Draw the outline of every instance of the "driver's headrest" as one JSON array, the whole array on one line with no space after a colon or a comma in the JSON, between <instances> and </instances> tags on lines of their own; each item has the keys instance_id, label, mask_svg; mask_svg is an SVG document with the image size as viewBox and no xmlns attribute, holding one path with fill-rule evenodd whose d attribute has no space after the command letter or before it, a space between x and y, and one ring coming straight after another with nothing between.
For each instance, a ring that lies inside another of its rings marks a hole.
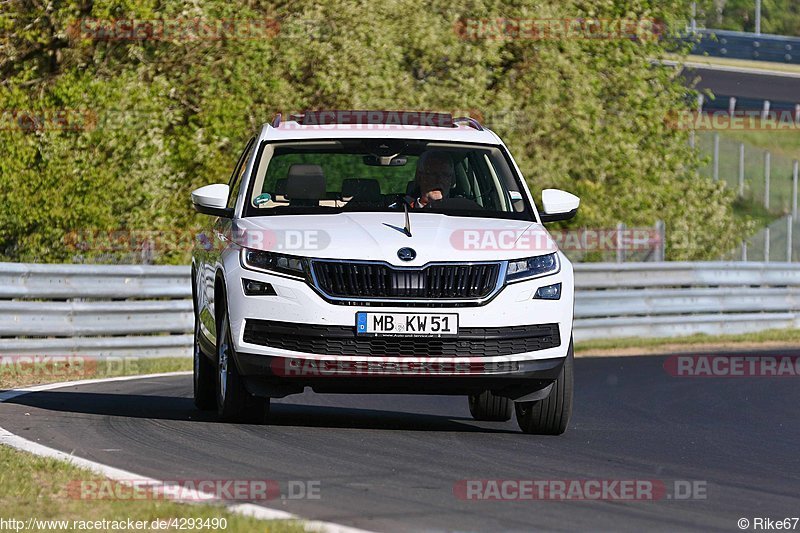
<instances>
[{"instance_id":1,"label":"driver's headrest","mask_svg":"<svg viewBox=\"0 0 800 533\"><path fill-rule=\"evenodd\" d=\"M287 198L291 200L319 200L325 197L326 193L326 186L325 177L321 166L310 164L294 164L290 166L287 177L285 193Z\"/></svg>"},{"instance_id":2,"label":"driver's headrest","mask_svg":"<svg viewBox=\"0 0 800 533\"><path fill-rule=\"evenodd\" d=\"M455 183L455 171L453 161L449 153L442 151L427 151L422 154L417 163L415 180L422 192L440 188L446 194Z\"/></svg>"}]
</instances>

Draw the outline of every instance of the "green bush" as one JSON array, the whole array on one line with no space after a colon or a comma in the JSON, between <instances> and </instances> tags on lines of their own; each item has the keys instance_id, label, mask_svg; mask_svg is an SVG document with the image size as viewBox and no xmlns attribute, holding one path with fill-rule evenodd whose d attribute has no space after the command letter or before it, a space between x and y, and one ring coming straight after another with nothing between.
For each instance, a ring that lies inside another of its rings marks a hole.
<instances>
[{"instance_id":1,"label":"green bush","mask_svg":"<svg viewBox=\"0 0 800 533\"><path fill-rule=\"evenodd\" d=\"M48 262L126 260L128 256L72 246L77 236L117 230L190 236L208 222L189 207L189 191L201 185L226 180L247 138L274 114L314 109L365 109L480 110L510 146L534 192L554 185L582 195L582 210L570 225L609 228L622 221L632 227L666 220L669 259L710 259L734 247L743 234L732 216L732 196L719 184L699 178L697 158L688 146L686 133L669 127L667 117L687 106L687 91L674 71L651 64L668 46L659 40L550 40L468 39L455 30L464 19L507 17L562 19L576 17L659 19L668 25L688 11L688 1L604 0L529 2L388 0L384 2L309 0L242 8L219 0L200 0L187 5L129 1L59 2L55 8L28 0L10 0L1 7L0 30L7 36L0 50L0 105L6 123L14 110L48 113L58 109L77 110L91 127L77 130L8 127L0 132L0 260ZM74 24L84 18L277 20L281 26L276 35L257 39L109 41L82 39ZM189 246L178 246L155 257L158 262L187 263Z\"/></svg>"}]
</instances>

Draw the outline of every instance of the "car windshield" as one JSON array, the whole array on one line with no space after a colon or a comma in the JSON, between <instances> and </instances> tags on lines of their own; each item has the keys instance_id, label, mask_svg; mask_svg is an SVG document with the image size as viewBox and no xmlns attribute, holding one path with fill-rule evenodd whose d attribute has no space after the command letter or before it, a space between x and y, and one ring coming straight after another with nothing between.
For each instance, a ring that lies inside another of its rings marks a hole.
<instances>
[{"instance_id":1,"label":"car windshield","mask_svg":"<svg viewBox=\"0 0 800 533\"><path fill-rule=\"evenodd\" d=\"M315 141L263 144L247 197L245 216L410 210L421 210L463 216L533 220L533 216L520 183L500 148L491 146L395 139L360 139L354 140Z\"/></svg>"}]
</instances>

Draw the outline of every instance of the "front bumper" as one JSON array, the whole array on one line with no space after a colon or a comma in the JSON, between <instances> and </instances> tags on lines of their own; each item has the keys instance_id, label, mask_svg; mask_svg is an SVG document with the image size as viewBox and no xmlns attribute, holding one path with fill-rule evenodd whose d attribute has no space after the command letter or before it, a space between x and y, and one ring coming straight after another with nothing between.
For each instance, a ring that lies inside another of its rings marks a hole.
<instances>
[{"instance_id":1,"label":"front bumper","mask_svg":"<svg viewBox=\"0 0 800 533\"><path fill-rule=\"evenodd\" d=\"M322 325L263 320L247 318L244 325L243 342L250 345L256 345L301 354L314 354L324 356L414 357L487 358L534 352L559 347L561 343L558 323L533 325L481 328L460 327L457 337L393 336L371 336L357 335L353 325L345 326Z\"/></svg>"},{"instance_id":2,"label":"front bumper","mask_svg":"<svg viewBox=\"0 0 800 533\"><path fill-rule=\"evenodd\" d=\"M540 381L544 387L555 379L567 354L572 332L573 308L573 270L568 260L561 255L561 270L556 274L504 286L491 300L480 305L434 307L429 304L419 309L409 305L399 306L338 305L327 301L303 281L242 268L236 252L224 256L229 316L234 346L238 355L240 371L245 377L249 388L258 388L266 382L271 386L270 396L282 395L278 387L279 382L296 392L309 385L318 391L411 392L446 394L463 394L469 391L512 389L524 382L529 390ZM356 314L360 311L410 313L459 313L459 336L452 338L375 337L366 339L355 337ZM388 367L375 369L375 363L390 365L395 357L408 363L411 359L451 366L455 371L432 370L390 373ZM274 370L298 363L302 365L332 366L338 371L325 375L289 375ZM270 283L276 294L267 296L244 296L242 278ZM538 287L562 283L560 300L533 299ZM356 373L347 376L338 365L356 365ZM365 372L362 367L373 363L373 371Z\"/></svg>"}]
</instances>

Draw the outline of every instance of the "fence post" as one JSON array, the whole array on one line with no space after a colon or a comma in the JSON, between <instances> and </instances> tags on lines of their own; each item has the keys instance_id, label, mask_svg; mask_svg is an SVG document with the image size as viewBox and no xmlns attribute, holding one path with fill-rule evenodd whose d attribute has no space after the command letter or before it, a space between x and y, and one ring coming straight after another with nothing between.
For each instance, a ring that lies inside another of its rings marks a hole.
<instances>
[{"instance_id":1,"label":"fence post","mask_svg":"<svg viewBox=\"0 0 800 533\"><path fill-rule=\"evenodd\" d=\"M738 182L739 186L738 189L738 193L740 197L744 197L744 174L745 152L745 147L744 143L740 143L739 148L739 159L738 178Z\"/></svg>"},{"instance_id":2,"label":"fence post","mask_svg":"<svg viewBox=\"0 0 800 533\"><path fill-rule=\"evenodd\" d=\"M792 263L792 242L793 218L790 214L787 218L787 262Z\"/></svg>"},{"instance_id":3,"label":"fence post","mask_svg":"<svg viewBox=\"0 0 800 533\"><path fill-rule=\"evenodd\" d=\"M729 98L729 104L728 111L731 116L733 116L734 115L736 106L737 98L733 96Z\"/></svg>"},{"instance_id":4,"label":"fence post","mask_svg":"<svg viewBox=\"0 0 800 533\"><path fill-rule=\"evenodd\" d=\"M742 241L741 247L742 259L743 262L747 262L747 245L746 241Z\"/></svg>"},{"instance_id":5,"label":"fence post","mask_svg":"<svg viewBox=\"0 0 800 533\"><path fill-rule=\"evenodd\" d=\"M714 133L713 142L713 178L715 181L719 179L719 147L720 137L719 133Z\"/></svg>"},{"instance_id":6,"label":"fence post","mask_svg":"<svg viewBox=\"0 0 800 533\"><path fill-rule=\"evenodd\" d=\"M665 261L665 224L663 220L657 220L655 224L655 230L658 237L658 246L656 250L655 257L655 261L661 262Z\"/></svg>"},{"instance_id":7,"label":"fence post","mask_svg":"<svg viewBox=\"0 0 800 533\"><path fill-rule=\"evenodd\" d=\"M764 177L765 181L764 200L764 206L767 211L770 207L770 182L771 160L771 154L769 151L765 151L765 158Z\"/></svg>"},{"instance_id":8,"label":"fence post","mask_svg":"<svg viewBox=\"0 0 800 533\"><path fill-rule=\"evenodd\" d=\"M757 35L761 35L761 0L755 0L755 32Z\"/></svg>"},{"instance_id":9,"label":"fence post","mask_svg":"<svg viewBox=\"0 0 800 533\"><path fill-rule=\"evenodd\" d=\"M152 264L153 260L153 251L154 247L151 239L147 238L143 243L140 253L140 258L141 264Z\"/></svg>"},{"instance_id":10,"label":"fence post","mask_svg":"<svg viewBox=\"0 0 800 533\"><path fill-rule=\"evenodd\" d=\"M763 104L762 119L764 121L766 121L769 117L770 110L771 106L771 104L770 100L764 100Z\"/></svg>"},{"instance_id":11,"label":"fence post","mask_svg":"<svg viewBox=\"0 0 800 533\"><path fill-rule=\"evenodd\" d=\"M624 253L622 241L623 241L623 233L625 228L625 224L621 222L617 224L616 239L616 262L620 263L624 262Z\"/></svg>"},{"instance_id":12,"label":"fence post","mask_svg":"<svg viewBox=\"0 0 800 533\"><path fill-rule=\"evenodd\" d=\"M798 219L798 168L800 164L800 161L794 159L793 166L793 172L792 199L792 216L794 219Z\"/></svg>"},{"instance_id":13,"label":"fence post","mask_svg":"<svg viewBox=\"0 0 800 533\"><path fill-rule=\"evenodd\" d=\"M764 262L770 262L770 228L766 227L764 231Z\"/></svg>"}]
</instances>

